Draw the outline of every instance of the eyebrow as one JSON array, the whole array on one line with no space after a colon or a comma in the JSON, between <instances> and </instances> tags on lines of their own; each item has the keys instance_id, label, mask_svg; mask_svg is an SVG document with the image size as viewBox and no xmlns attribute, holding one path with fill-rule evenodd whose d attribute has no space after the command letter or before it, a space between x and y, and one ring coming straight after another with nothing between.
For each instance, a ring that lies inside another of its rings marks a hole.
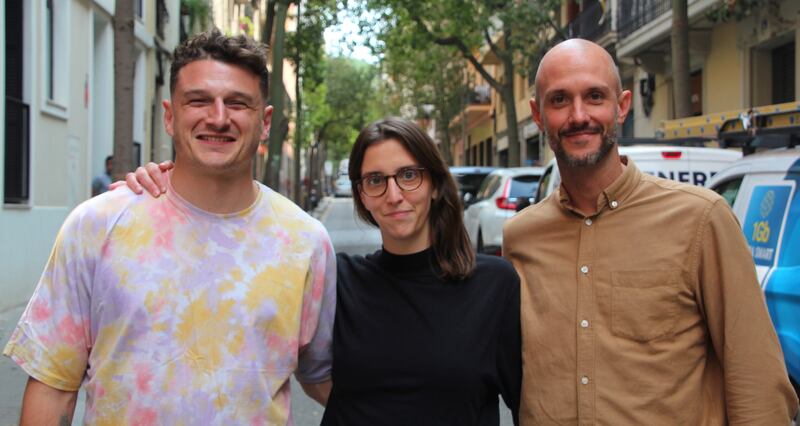
<instances>
[{"instance_id":1,"label":"eyebrow","mask_svg":"<svg viewBox=\"0 0 800 426\"><path fill-rule=\"evenodd\" d=\"M608 93L612 93L612 89L608 86L591 86L585 90L585 93L598 92ZM555 89L545 93L545 98L548 99L556 95L563 95L568 93L568 90L564 89Z\"/></svg>"},{"instance_id":2,"label":"eyebrow","mask_svg":"<svg viewBox=\"0 0 800 426\"><path fill-rule=\"evenodd\" d=\"M395 174L399 172L401 170L409 168L416 168L421 167L420 165L416 164L413 164L409 165L405 165L398 168L394 171ZM383 176L388 176L382 172L378 171L369 171L361 174L363 175L361 176L377 175L376 174Z\"/></svg>"},{"instance_id":3,"label":"eyebrow","mask_svg":"<svg viewBox=\"0 0 800 426\"><path fill-rule=\"evenodd\" d=\"M232 91L223 96L223 99L242 99L250 103L255 101L255 98L246 93L238 91ZM191 90L184 91L184 97L199 96L209 96L213 97L210 93L205 90L201 89L195 89Z\"/></svg>"}]
</instances>

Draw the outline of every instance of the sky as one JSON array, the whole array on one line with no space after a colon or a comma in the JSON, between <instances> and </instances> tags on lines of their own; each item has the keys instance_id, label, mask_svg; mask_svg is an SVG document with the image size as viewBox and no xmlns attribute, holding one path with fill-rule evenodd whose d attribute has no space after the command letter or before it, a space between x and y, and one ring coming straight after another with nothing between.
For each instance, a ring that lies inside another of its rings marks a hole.
<instances>
[{"instance_id":1,"label":"sky","mask_svg":"<svg viewBox=\"0 0 800 426\"><path fill-rule=\"evenodd\" d=\"M374 64L378 62L378 58L374 56L368 47L364 46L364 39L359 33L357 18L345 13L339 13L339 19L340 23L336 26L330 27L325 30L324 36L326 47L325 49L328 54L334 56L340 54Z\"/></svg>"}]
</instances>

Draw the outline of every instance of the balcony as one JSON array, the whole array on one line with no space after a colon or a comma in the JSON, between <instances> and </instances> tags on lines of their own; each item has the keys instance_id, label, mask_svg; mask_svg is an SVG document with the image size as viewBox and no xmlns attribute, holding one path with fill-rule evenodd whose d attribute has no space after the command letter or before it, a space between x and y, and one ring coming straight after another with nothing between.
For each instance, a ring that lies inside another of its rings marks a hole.
<instances>
[{"instance_id":1,"label":"balcony","mask_svg":"<svg viewBox=\"0 0 800 426\"><path fill-rule=\"evenodd\" d=\"M490 103L490 98L491 90L489 84L484 84L482 85L477 85L469 94L469 105L482 105Z\"/></svg>"},{"instance_id":2,"label":"balcony","mask_svg":"<svg viewBox=\"0 0 800 426\"><path fill-rule=\"evenodd\" d=\"M631 34L638 29L646 25L671 9L671 0L620 0L618 11L618 33L621 40Z\"/></svg>"},{"instance_id":3,"label":"balcony","mask_svg":"<svg viewBox=\"0 0 800 426\"><path fill-rule=\"evenodd\" d=\"M20 100L6 95L5 114L5 154L4 203L9 204L19 204L26 203L29 197L29 165L30 145L29 122L29 106Z\"/></svg>"},{"instance_id":4,"label":"balcony","mask_svg":"<svg viewBox=\"0 0 800 426\"><path fill-rule=\"evenodd\" d=\"M568 25L567 31L570 38L581 38L597 42L611 30L611 15L605 11L599 1L595 1L578 14Z\"/></svg>"},{"instance_id":5,"label":"balcony","mask_svg":"<svg viewBox=\"0 0 800 426\"><path fill-rule=\"evenodd\" d=\"M460 126L463 119L465 125L469 129L482 124L485 120L489 118L491 110L491 87L487 84L475 86L468 94L465 107L462 113L455 116L450 124L451 127Z\"/></svg>"}]
</instances>

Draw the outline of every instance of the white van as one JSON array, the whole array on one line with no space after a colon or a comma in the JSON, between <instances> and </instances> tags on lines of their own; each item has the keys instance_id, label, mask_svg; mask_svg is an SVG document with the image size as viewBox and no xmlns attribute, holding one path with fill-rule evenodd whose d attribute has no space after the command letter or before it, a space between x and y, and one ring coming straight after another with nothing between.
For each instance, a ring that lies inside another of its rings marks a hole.
<instances>
[{"instance_id":1,"label":"white van","mask_svg":"<svg viewBox=\"0 0 800 426\"><path fill-rule=\"evenodd\" d=\"M705 186L718 171L742 157L741 151L713 148L674 146L619 146L619 153L632 159L638 168L643 172L660 177L701 186ZM546 167L535 198L536 203L542 200L560 186L560 176L555 158Z\"/></svg>"}]
</instances>

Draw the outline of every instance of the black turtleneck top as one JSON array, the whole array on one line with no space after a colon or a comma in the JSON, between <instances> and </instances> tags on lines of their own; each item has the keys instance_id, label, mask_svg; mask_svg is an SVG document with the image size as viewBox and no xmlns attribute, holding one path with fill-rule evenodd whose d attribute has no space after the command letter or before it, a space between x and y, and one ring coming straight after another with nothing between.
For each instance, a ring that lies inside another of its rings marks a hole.
<instances>
[{"instance_id":1,"label":"black turtleneck top","mask_svg":"<svg viewBox=\"0 0 800 426\"><path fill-rule=\"evenodd\" d=\"M516 425L521 381L520 304L519 278L510 263L501 258L479 255L474 273L464 281L445 281L438 277L433 253L431 249L411 255L395 255L381 250L365 257L339 254L337 258L337 304L333 343L333 388L322 421L322 425L468 425L499 425L498 393L513 412Z\"/></svg>"}]
</instances>

